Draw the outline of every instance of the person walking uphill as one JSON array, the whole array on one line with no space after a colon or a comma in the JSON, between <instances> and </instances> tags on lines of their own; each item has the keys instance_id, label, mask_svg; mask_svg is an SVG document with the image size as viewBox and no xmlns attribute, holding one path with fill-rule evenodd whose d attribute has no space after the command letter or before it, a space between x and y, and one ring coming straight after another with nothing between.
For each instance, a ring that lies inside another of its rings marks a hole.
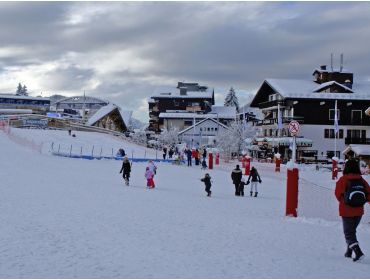
<instances>
[{"instance_id":1,"label":"person walking uphill","mask_svg":"<svg viewBox=\"0 0 370 280\"><path fill-rule=\"evenodd\" d=\"M239 166L240 165L236 165L236 168L232 171L231 176L233 183L235 186L235 196L240 196L240 192L239 188L242 177L242 171Z\"/></svg>"},{"instance_id":2,"label":"person walking uphill","mask_svg":"<svg viewBox=\"0 0 370 280\"><path fill-rule=\"evenodd\" d=\"M250 178L252 178L250 194L251 197L253 194L253 189L255 190L255 194L254 197L257 197L258 193L257 186L258 181L260 184L262 181L258 172L256 168L254 167L252 167L250 173L250 174L247 181L247 186L250 182Z\"/></svg>"},{"instance_id":3,"label":"person walking uphill","mask_svg":"<svg viewBox=\"0 0 370 280\"><path fill-rule=\"evenodd\" d=\"M129 185L129 181L131 170L131 163L129 161L128 156L124 157L121 170L120 169L120 173L123 173L123 179L125 180L125 184L128 186Z\"/></svg>"},{"instance_id":4,"label":"person walking uphill","mask_svg":"<svg viewBox=\"0 0 370 280\"><path fill-rule=\"evenodd\" d=\"M207 196L210 197L212 192L211 192L210 188L211 190L211 178L209 174L207 173L206 173L204 178L201 179L202 183L203 181L205 185L205 191L207 192Z\"/></svg>"},{"instance_id":5,"label":"person walking uphill","mask_svg":"<svg viewBox=\"0 0 370 280\"><path fill-rule=\"evenodd\" d=\"M353 261L357 261L362 259L364 255L359 246L359 243L356 236L356 230L364 213L364 209L363 205L367 202L370 202L370 188L368 183L362 178L360 169L359 162L354 159L351 159L346 162L343 172L343 176L336 182L335 195L339 203L339 214L342 218L343 228L345 238L347 245L347 250L344 256L351 259L353 251L355 254Z\"/></svg>"}]
</instances>

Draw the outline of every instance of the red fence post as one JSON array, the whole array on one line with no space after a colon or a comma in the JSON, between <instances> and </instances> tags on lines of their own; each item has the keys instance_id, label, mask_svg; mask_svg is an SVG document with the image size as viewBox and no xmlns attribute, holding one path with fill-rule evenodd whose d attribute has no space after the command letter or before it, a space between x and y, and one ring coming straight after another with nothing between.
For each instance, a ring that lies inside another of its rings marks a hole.
<instances>
[{"instance_id":1,"label":"red fence post","mask_svg":"<svg viewBox=\"0 0 370 280\"><path fill-rule=\"evenodd\" d=\"M208 167L209 169L213 169L213 156L212 152L209 152L209 162Z\"/></svg>"},{"instance_id":2,"label":"red fence post","mask_svg":"<svg viewBox=\"0 0 370 280\"><path fill-rule=\"evenodd\" d=\"M249 175L250 173L250 167L251 157L249 156L245 156L245 171L244 175Z\"/></svg>"},{"instance_id":3,"label":"red fence post","mask_svg":"<svg viewBox=\"0 0 370 280\"><path fill-rule=\"evenodd\" d=\"M218 151L216 154L215 163L215 165L219 165L219 160L220 156Z\"/></svg>"},{"instance_id":4,"label":"red fence post","mask_svg":"<svg viewBox=\"0 0 370 280\"><path fill-rule=\"evenodd\" d=\"M286 205L286 216L290 216L297 217L298 199L298 185L299 173L298 168L289 169L288 167L287 172L287 184Z\"/></svg>"}]
</instances>

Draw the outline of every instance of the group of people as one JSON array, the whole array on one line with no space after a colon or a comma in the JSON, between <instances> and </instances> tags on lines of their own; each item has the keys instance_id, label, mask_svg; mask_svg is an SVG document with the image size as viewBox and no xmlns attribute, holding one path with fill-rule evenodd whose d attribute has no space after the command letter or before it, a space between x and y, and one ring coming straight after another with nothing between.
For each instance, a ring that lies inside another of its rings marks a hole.
<instances>
[{"instance_id":1,"label":"group of people","mask_svg":"<svg viewBox=\"0 0 370 280\"><path fill-rule=\"evenodd\" d=\"M243 177L242 170L241 170L239 165L236 165L236 167L231 173L231 178L233 183L235 187L235 196L244 196L244 189L245 185L248 185L251 181L251 185L250 196L253 196L253 189L254 191L254 197L257 197L258 193L257 185L258 183L262 183L262 181L258 172L256 168L252 167L250 171L250 175L246 181ZM211 191L212 181L210 176L207 172L204 177L200 180L205 183L205 190L207 194L207 196L211 196Z\"/></svg>"},{"instance_id":2,"label":"group of people","mask_svg":"<svg viewBox=\"0 0 370 280\"><path fill-rule=\"evenodd\" d=\"M362 259L364 255L359 245L356 234L356 230L364 213L364 204L370 201L370 185L362 178L359 163L356 159L350 159L345 164L342 177L336 182L335 195L339 203L339 214L342 219L343 229L345 240L347 245L347 249L344 256L353 259L353 261L358 261ZM258 183L262 183L261 178L256 168L252 167L248 178L243 178L243 173L238 164L236 168L231 171L231 178L235 188L235 196L244 196L244 186L251 184L250 192L250 196L258 197ZM147 187L151 189L155 188L154 177L156 174L157 167L151 159L147 167L144 175L147 181ZM126 185L129 185L129 181L132 165L126 155L123 159L122 167L120 171L123 175ZM210 197L212 192L211 190L212 184L211 176L207 172L201 180L204 183L207 196Z\"/></svg>"}]
</instances>

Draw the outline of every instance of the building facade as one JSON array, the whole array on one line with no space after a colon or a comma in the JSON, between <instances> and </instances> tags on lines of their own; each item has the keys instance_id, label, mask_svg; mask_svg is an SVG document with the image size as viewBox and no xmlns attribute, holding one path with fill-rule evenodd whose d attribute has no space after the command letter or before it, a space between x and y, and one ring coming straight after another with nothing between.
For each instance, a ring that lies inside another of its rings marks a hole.
<instances>
[{"instance_id":1,"label":"building facade","mask_svg":"<svg viewBox=\"0 0 370 280\"><path fill-rule=\"evenodd\" d=\"M313 71L313 80L273 79L265 79L251 103L251 107L259 108L263 114L263 118L254 124L260 128L260 137L291 137L287 126L292 119L301 123L299 136L312 140L312 147L298 147L297 157L314 157L318 159L330 158L335 155L339 158L344 156L340 153L350 144L370 144L370 117L364 113L370 104L370 82L354 82L354 74L343 69L328 69L325 65ZM275 147L282 155L289 156L288 147ZM338 121L338 131L336 134L334 125L335 113L337 111ZM281 115L281 126L278 130L278 120Z\"/></svg>"},{"instance_id":2,"label":"building facade","mask_svg":"<svg viewBox=\"0 0 370 280\"><path fill-rule=\"evenodd\" d=\"M211 111L211 106L214 105L214 91L206 86L202 86L197 83L192 83L178 82L177 87L158 88L151 97L148 102L149 106L149 125L148 129L157 133L160 133L165 126L166 115L162 113L182 113L205 114ZM193 124L188 120L184 120L184 125L189 126Z\"/></svg>"}]
</instances>

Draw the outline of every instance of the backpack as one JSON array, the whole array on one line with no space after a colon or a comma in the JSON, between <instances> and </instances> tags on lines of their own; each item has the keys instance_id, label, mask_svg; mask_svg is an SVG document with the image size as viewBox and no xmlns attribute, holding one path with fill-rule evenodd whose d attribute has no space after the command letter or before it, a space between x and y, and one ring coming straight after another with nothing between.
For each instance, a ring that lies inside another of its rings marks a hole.
<instances>
[{"instance_id":1,"label":"backpack","mask_svg":"<svg viewBox=\"0 0 370 280\"><path fill-rule=\"evenodd\" d=\"M368 195L365 189L365 186L361 178L360 180L352 180L348 181L346 189L344 193L344 203L349 206L354 207L362 207L367 201L367 195Z\"/></svg>"}]
</instances>

